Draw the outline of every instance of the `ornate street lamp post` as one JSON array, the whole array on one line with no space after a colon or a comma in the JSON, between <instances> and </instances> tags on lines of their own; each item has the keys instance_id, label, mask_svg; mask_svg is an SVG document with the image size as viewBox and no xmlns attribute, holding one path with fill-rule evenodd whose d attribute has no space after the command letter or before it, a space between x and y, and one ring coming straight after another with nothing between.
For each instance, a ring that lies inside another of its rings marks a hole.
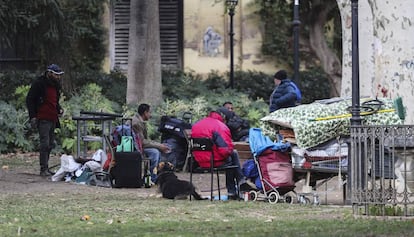
<instances>
[{"instance_id":1,"label":"ornate street lamp post","mask_svg":"<svg viewBox=\"0 0 414 237\"><path fill-rule=\"evenodd\" d=\"M230 88L234 89L234 51L233 47L234 45L234 41L233 36L234 38L233 23L233 17L235 13L235 7L237 6L238 2L238 0L226 0L227 10L228 8L228 14L230 18L230 30L229 34L230 40Z\"/></svg>"},{"instance_id":2,"label":"ornate street lamp post","mask_svg":"<svg viewBox=\"0 0 414 237\"><path fill-rule=\"evenodd\" d=\"M358 0L352 0L351 6L352 16L352 102L351 115L352 113L351 121L351 125L361 125L360 108L360 100L359 67L359 52L358 21Z\"/></svg>"},{"instance_id":3,"label":"ornate street lamp post","mask_svg":"<svg viewBox=\"0 0 414 237\"><path fill-rule=\"evenodd\" d=\"M299 0L295 0L294 2L293 15L293 23L292 21L293 27L293 32L294 46L293 44L294 50L294 78L293 78L296 83L299 81L299 26L301 23L299 17Z\"/></svg>"},{"instance_id":4,"label":"ornate street lamp post","mask_svg":"<svg viewBox=\"0 0 414 237\"><path fill-rule=\"evenodd\" d=\"M361 125L362 119L360 115L360 106L359 61L359 51L358 22L358 0L351 0L352 36L352 96L351 117L350 121L352 126L356 126ZM352 190L356 188L364 190L365 182L366 178L365 176L365 172L358 172L357 170L365 171L365 158L361 157L357 160L358 157L357 152L360 152L362 148L356 143L352 143L351 148L351 159L348 159L347 191L346 203L351 204L352 202ZM360 167L355 167L358 165Z\"/></svg>"}]
</instances>

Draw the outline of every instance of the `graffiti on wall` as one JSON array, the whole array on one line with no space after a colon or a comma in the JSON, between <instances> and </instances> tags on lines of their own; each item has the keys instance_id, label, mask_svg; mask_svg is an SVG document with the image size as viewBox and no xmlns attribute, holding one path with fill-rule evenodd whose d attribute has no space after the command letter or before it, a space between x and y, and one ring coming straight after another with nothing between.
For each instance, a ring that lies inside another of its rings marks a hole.
<instances>
[{"instance_id":1,"label":"graffiti on wall","mask_svg":"<svg viewBox=\"0 0 414 237\"><path fill-rule=\"evenodd\" d=\"M212 57L216 57L219 53L220 55L220 51L219 47L221 43L221 35L214 31L213 27L212 26L208 26L203 36L203 54L206 56Z\"/></svg>"},{"instance_id":2,"label":"graffiti on wall","mask_svg":"<svg viewBox=\"0 0 414 237\"><path fill-rule=\"evenodd\" d=\"M401 73L396 72L395 74L399 76L404 78L407 82L408 81L412 82L412 80L414 77L414 59L409 59L411 60L402 60L402 63L401 61L400 65L402 69Z\"/></svg>"},{"instance_id":3,"label":"graffiti on wall","mask_svg":"<svg viewBox=\"0 0 414 237\"><path fill-rule=\"evenodd\" d=\"M410 83L405 85L409 85L404 87L405 88L411 88L411 93L409 94L413 94L413 86L414 80L413 82L414 76L414 59L410 59L408 60L402 60L401 64L400 65L402 69L402 72L405 83Z\"/></svg>"},{"instance_id":4,"label":"graffiti on wall","mask_svg":"<svg viewBox=\"0 0 414 237\"><path fill-rule=\"evenodd\" d=\"M402 69L410 70L414 70L414 60L403 60L401 64L400 65L404 68Z\"/></svg>"}]
</instances>

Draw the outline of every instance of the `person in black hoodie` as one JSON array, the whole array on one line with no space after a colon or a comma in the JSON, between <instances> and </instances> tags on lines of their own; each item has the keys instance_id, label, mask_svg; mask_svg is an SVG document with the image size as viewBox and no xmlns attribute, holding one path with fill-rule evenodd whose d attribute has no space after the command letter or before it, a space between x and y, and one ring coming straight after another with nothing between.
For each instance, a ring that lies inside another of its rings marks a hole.
<instances>
[{"instance_id":1,"label":"person in black hoodie","mask_svg":"<svg viewBox=\"0 0 414 237\"><path fill-rule=\"evenodd\" d=\"M46 72L36 80L32 84L26 98L26 103L29 114L30 124L33 129L38 129L40 142L39 152L40 176L50 176L54 173L50 171L48 165L50 153L55 143L55 136L54 132L56 128L60 127L59 118L63 113L64 111L60 105L59 102L61 90L61 83L60 79L63 73L64 73L59 66L55 64L51 64L47 68Z\"/></svg>"},{"instance_id":2,"label":"person in black hoodie","mask_svg":"<svg viewBox=\"0 0 414 237\"><path fill-rule=\"evenodd\" d=\"M233 109L233 105L232 102L226 101L220 109L221 110L227 115L226 124L229 128L231 132L233 141L247 141L248 139L249 132L250 126L248 120L243 119L236 114ZM227 108L228 112L224 110L226 110Z\"/></svg>"}]
</instances>

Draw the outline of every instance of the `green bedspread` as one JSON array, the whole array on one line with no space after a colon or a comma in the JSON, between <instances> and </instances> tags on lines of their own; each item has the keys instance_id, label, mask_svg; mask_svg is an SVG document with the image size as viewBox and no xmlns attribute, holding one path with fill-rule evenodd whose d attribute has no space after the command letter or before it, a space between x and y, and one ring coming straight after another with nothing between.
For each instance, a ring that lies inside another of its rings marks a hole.
<instances>
[{"instance_id":1,"label":"green bedspread","mask_svg":"<svg viewBox=\"0 0 414 237\"><path fill-rule=\"evenodd\" d=\"M305 104L294 107L277 110L261 119L262 123L261 128L266 135L274 136L278 129L282 127L292 128L294 132L297 146L306 149L311 148L337 137L349 135L350 120L351 116L347 108L351 106L351 99L344 99L337 102L326 104L315 102L311 104ZM391 99L381 98L380 100L383 104L380 108L373 106L377 108L378 112L371 114L364 115L364 110L361 111L362 124L367 125L395 125L403 123L395 110L393 101ZM361 106L365 102L373 99L361 99Z\"/></svg>"}]
</instances>

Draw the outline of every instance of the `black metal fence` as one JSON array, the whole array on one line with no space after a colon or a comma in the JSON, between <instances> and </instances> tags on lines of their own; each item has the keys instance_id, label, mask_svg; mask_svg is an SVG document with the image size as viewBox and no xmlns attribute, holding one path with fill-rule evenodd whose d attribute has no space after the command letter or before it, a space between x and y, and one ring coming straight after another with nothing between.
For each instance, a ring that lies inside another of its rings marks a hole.
<instances>
[{"instance_id":1,"label":"black metal fence","mask_svg":"<svg viewBox=\"0 0 414 237\"><path fill-rule=\"evenodd\" d=\"M354 214L358 215L377 216L414 216L414 125L398 125L392 126L388 125L362 126L351 126L351 146L349 184L351 185L349 190Z\"/></svg>"}]
</instances>

